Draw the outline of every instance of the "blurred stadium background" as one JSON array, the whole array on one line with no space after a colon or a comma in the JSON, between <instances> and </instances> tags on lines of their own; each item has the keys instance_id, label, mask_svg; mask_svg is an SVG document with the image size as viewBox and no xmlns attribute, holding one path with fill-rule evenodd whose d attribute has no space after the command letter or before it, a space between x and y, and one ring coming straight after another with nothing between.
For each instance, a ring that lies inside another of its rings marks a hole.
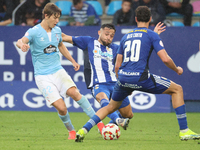
<instances>
[{"instance_id":1,"label":"blurred stadium background","mask_svg":"<svg viewBox=\"0 0 200 150\"><path fill-rule=\"evenodd\" d=\"M33 70L30 52L26 53L21 52L15 45L17 39L23 36L23 34L30 28L26 26L0 26L0 110L35 111L57 111L50 106L46 105L46 102L37 88L34 81ZM161 38L163 41L166 49L177 65L183 67L184 71L183 75L179 76L171 70L166 67L158 58L154 52L150 60L150 70L152 73L166 77L179 84L182 85L184 92L184 97L186 104L186 110L189 112L200 112L200 94L199 90L200 86L200 75L199 77L200 69L200 46L199 27L191 27L178 26L174 27L167 27L167 31L161 34ZM154 95L138 92L134 92L129 98L132 106L133 112L173 112L170 95ZM77 85L80 91L89 99L95 110L99 109L99 105L92 97L90 90L86 89L83 77L83 52L70 44L64 43L75 59L81 66L80 70L78 72L74 72L73 68L70 62L61 56L61 62L63 66L70 75ZM78 36L82 35L87 36L98 37L97 32L100 26L70 27L61 25L61 28L64 33L74 36ZM117 31L113 42L119 43L122 36L134 27L129 26L123 27L116 27ZM79 107L72 99L68 98L65 101L70 112L83 112ZM113 15L107 15L104 13L101 15L102 23L111 23ZM176 21L182 21L181 16L169 16L166 18ZM192 24L199 22L200 16L194 14ZM103 11L105 13L104 0L99 0ZM58 0L52 0L50 1L56 3ZM64 17L60 19L64 22ZM194 0L190 2L194 2Z\"/></svg>"}]
</instances>

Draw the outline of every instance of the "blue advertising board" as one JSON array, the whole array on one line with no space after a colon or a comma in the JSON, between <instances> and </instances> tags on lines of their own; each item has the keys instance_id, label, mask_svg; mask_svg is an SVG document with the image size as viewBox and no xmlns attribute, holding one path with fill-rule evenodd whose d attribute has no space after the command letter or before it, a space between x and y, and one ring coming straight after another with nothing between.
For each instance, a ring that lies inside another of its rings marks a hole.
<instances>
[{"instance_id":1,"label":"blue advertising board","mask_svg":"<svg viewBox=\"0 0 200 150\"><path fill-rule=\"evenodd\" d=\"M48 106L45 101L40 92L35 85L33 71L32 61L30 52L25 53L18 49L15 44L17 40L22 37L29 27L15 26L17 27L0 27L0 110L11 110L44 111L57 111L52 106ZM200 38L198 34L198 28L184 27L171 27L161 34L161 38L169 55L170 55L177 65L182 67L184 71L183 75L179 76L173 71L168 68L163 64L158 56L153 52L149 62L150 72L168 78L182 86L184 91L184 100L199 100L200 98L198 87L200 87L200 78L199 74L200 70L200 59L199 44ZM170 112L170 95L154 95L135 91L129 98L134 113L135 112ZM99 105L93 98L89 89L87 89L84 81L83 70L83 52L69 43L64 43L73 57L81 66L79 71L75 72L71 63L61 55L61 63L62 65L75 82L81 93L87 97L95 110L99 109ZM74 36L90 36L98 38L98 33L99 28L97 25L93 27L63 27L61 28L64 33ZM131 27L116 27L117 30L114 39L114 43L119 43L124 34L131 30ZM81 108L70 98L64 100L70 112L82 112Z\"/></svg>"}]
</instances>

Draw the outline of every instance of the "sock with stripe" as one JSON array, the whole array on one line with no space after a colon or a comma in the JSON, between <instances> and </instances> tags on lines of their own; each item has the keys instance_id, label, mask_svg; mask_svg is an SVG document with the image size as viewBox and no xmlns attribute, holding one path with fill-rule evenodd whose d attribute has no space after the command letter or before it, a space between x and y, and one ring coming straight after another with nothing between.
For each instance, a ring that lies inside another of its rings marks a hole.
<instances>
[{"instance_id":1,"label":"sock with stripe","mask_svg":"<svg viewBox=\"0 0 200 150\"><path fill-rule=\"evenodd\" d=\"M89 132L93 126L94 126L101 121L99 117L96 115L95 115L82 127L84 128Z\"/></svg>"},{"instance_id":2,"label":"sock with stripe","mask_svg":"<svg viewBox=\"0 0 200 150\"><path fill-rule=\"evenodd\" d=\"M176 114L178 122L180 129L181 130L187 129L188 128L187 123L187 118L185 108L185 104L176 108L175 109Z\"/></svg>"},{"instance_id":3,"label":"sock with stripe","mask_svg":"<svg viewBox=\"0 0 200 150\"><path fill-rule=\"evenodd\" d=\"M67 114L63 116L58 113L58 115L62 121L69 132L73 130L75 130L71 122L70 117L68 112L67 110Z\"/></svg>"},{"instance_id":4,"label":"sock with stripe","mask_svg":"<svg viewBox=\"0 0 200 150\"><path fill-rule=\"evenodd\" d=\"M120 118L124 118L120 113L118 110L116 111L118 115ZM109 123L113 123L115 124L117 123L112 120L110 120Z\"/></svg>"},{"instance_id":5,"label":"sock with stripe","mask_svg":"<svg viewBox=\"0 0 200 150\"><path fill-rule=\"evenodd\" d=\"M119 117L120 118L117 112L116 111L112 113L108 115L107 116L114 122L112 123L116 123L116 121ZM102 99L100 102L100 104L102 108L108 105L109 103L110 102L106 99Z\"/></svg>"}]
</instances>

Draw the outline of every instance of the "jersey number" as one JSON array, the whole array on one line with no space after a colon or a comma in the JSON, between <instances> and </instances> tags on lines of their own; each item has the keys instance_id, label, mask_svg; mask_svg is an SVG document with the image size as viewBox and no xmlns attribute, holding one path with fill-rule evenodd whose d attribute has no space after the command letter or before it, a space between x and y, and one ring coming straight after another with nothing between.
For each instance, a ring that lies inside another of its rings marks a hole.
<instances>
[{"instance_id":1,"label":"jersey number","mask_svg":"<svg viewBox=\"0 0 200 150\"><path fill-rule=\"evenodd\" d=\"M140 40L136 40L130 41L131 40L127 41L126 40L125 44L127 47L125 48L124 55L124 62L133 61L133 62L137 62L139 59L140 54L141 42ZM130 50L131 51L131 55L128 57L127 58L127 54ZM132 41L132 45L131 43Z\"/></svg>"}]
</instances>

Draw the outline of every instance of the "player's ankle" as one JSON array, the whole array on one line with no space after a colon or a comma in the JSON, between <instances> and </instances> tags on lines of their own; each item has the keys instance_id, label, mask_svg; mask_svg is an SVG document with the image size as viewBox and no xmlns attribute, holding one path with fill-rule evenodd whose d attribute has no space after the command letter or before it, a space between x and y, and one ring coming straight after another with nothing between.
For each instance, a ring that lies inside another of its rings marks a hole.
<instances>
[{"instance_id":1,"label":"player's ankle","mask_svg":"<svg viewBox=\"0 0 200 150\"><path fill-rule=\"evenodd\" d=\"M181 133L185 133L190 129L188 128L186 129L180 130Z\"/></svg>"}]
</instances>

